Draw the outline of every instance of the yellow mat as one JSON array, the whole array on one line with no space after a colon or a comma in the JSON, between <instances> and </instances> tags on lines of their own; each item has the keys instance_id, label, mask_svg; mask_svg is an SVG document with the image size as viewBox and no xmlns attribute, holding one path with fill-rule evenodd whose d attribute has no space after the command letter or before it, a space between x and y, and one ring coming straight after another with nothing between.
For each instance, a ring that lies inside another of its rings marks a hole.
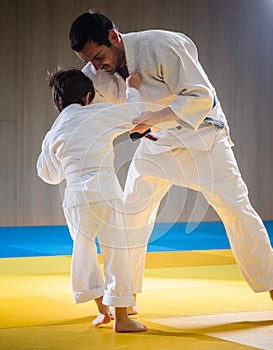
<instances>
[{"instance_id":1,"label":"yellow mat","mask_svg":"<svg viewBox=\"0 0 273 350\"><path fill-rule=\"evenodd\" d=\"M148 332L135 334L117 334L112 331L112 323L95 329L90 323L96 314L96 308L93 302L76 305L72 302L70 282L70 257L47 257L0 259L0 350L31 350L47 349L66 350L121 349L129 350L145 348L150 350L189 349L218 349L222 350L253 349L273 349L273 303L267 293L254 294L242 278L235 264L231 252L227 251L213 251L158 253L148 253L145 273L143 294L138 295L137 302L140 312L137 318L148 326Z\"/></svg>"}]
</instances>

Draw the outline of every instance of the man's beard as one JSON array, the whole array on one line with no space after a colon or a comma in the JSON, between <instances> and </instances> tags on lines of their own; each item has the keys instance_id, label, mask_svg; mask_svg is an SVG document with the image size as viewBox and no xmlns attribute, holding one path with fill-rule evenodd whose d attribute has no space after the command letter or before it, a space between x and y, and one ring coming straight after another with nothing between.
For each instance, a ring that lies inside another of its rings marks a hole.
<instances>
[{"instance_id":1,"label":"man's beard","mask_svg":"<svg viewBox=\"0 0 273 350\"><path fill-rule=\"evenodd\" d=\"M113 58L113 62L115 59L116 63L117 64L113 65L114 67L114 72L111 74L113 74L119 70L124 66L125 58L125 56L123 52L119 49L113 46L112 45Z\"/></svg>"}]
</instances>

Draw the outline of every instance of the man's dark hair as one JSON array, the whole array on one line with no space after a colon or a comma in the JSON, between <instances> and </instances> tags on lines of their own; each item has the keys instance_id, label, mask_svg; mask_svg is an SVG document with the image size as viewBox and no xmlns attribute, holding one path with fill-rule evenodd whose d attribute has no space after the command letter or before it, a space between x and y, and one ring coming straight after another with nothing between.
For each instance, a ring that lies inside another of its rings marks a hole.
<instances>
[{"instance_id":1,"label":"man's dark hair","mask_svg":"<svg viewBox=\"0 0 273 350\"><path fill-rule=\"evenodd\" d=\"M113 29L117 30L117 28L111 20L101 13L94 11L90 11L85 13L84 13L75 19L71 26L69 35L70 43L71 48L76 52L80 52L88 41L91 40L99 45L112 46L108 40L109 30Z\"/></svg>"},{"instance_id":2,"label":"man's dark hair","mask_svg":"<svg viewBox=\"0 0 273 350\"><path fill-rule=\"evenodd\" d=\"M84 97L85 98L89 92L91 93L89 101L90 102L94 99L95 93L94 87L92 81L81 71L77 69L74 68L66 70L60 70L50 76L49 82L49 86L52 92L53 99L55 104L59 111L63 110L64 108L73 103L84 105L85 103Z\"/></svg>"}]
</instances>

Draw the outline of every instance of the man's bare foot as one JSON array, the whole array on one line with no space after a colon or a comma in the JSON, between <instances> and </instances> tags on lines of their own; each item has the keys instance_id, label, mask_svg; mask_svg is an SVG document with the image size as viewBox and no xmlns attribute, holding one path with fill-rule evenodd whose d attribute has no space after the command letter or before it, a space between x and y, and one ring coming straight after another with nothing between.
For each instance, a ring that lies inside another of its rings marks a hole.
<instances>
[{"instance_id":1,"label":"man's bare foot","mask_svg":"<svg viewBox=\"0 0 273 350\"><path fill-rule=\"evenodd\" d=\"M272 300L273 300L273 290L270 290L269 293Z\"/></svg>"},{"instance_id":2,"label":"man's bare foot","mask_svg":"<svg viewBox=\"0 0 273 350\"><path fill-rule=\"evenodd\" d=\"M147 327L143 324L133 319L130 319L128 316L128 318L121 321L119 321L115 320L114 326L113 328L115 332L121 333L138 332L142 332L147 331Z\"/></svg>"},{"instance_id":3,"label":"man's bare foot","mask_svg":"<svg viewBox=\"0 0 273 350\"><path fill-rule=\"evenodd\" d=\"M115 310L115 321L114 326L113 328L115 332L125 333L132 332L143 332L147 330L147 327L139 322L135 320L129 318L127 312L127 307L116 307Z\"/></svg>"},{"instance_id":4,"label":"man's bare foot","mask_svg":"<svg viewBox=\"0 0 273 350\"><path fill-rule=\"evenodd\" d=\"M114 319L113 318L110 314L111 313L108 313L104 314L99 312L97 317L92 321L92 323L94 326L98 326L102 324L106 324L110 322L110 321Z\"/></svg>"}]
</instances>

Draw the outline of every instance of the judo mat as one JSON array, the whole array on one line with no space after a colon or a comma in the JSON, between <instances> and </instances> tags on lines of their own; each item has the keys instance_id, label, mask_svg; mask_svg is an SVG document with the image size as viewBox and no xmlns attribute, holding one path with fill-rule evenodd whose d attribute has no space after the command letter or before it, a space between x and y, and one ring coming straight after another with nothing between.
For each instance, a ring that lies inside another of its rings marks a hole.
<instances>
[{"instance_id":1,"label":"judo mat","mask_svg":"<svg viewBox=\"0 0 273 350\"><path fill-rule=\"evenodd\" d=\"M71 255L72 251L72 243L67 226L24 226L22 227L0 227L0 258L11 257L48 256ZM148 252L184 251L199 250L231 249L222 222L215 222L187 223L179 222L177 223L156 223L149 242L148 248ZM273 246L273 221L263 221L266 226ZM99 246L97 251L100 253Z\"/></svg>"},{"instance_id":2,"label":"judo mat","mask_svg":"<svg viewBox=\"0 0 273 350\"><path fill-rule=\"evenodd\" d=\"M51 349L62 350L124 349L129 350L147 348L151 350L184 349L230 350L245 349L273 349L273 304L268 293L253 293L243 279L236 265L230 249L223 246L228 242L217 226L209 226L209 232L194 233L184 236L172 227L171 232L160 235L149 244L146 263L143 292L137 296L139 314L132 317L147 325L149 331L142 333L117 334L112 331L113 323L94 328L90 322L96 317L96 308L94 302L75 305L72 300L70 281L70 270L71 256L60 251L59 246L66 250L71 249L71 244L65 228L34 228L34 236L30 234L31 228L0 228L1 243L0 278L0 350L18 349L27 350ZM183 251L178 243L181 239L188 248ZM51 229L55 232L51 238L48 233ZM3 238L11 229L11 236ZM219 248L213 249L216 242ZM199 241L195 242L198 235Z\"/></svg>"}]
</instances>

